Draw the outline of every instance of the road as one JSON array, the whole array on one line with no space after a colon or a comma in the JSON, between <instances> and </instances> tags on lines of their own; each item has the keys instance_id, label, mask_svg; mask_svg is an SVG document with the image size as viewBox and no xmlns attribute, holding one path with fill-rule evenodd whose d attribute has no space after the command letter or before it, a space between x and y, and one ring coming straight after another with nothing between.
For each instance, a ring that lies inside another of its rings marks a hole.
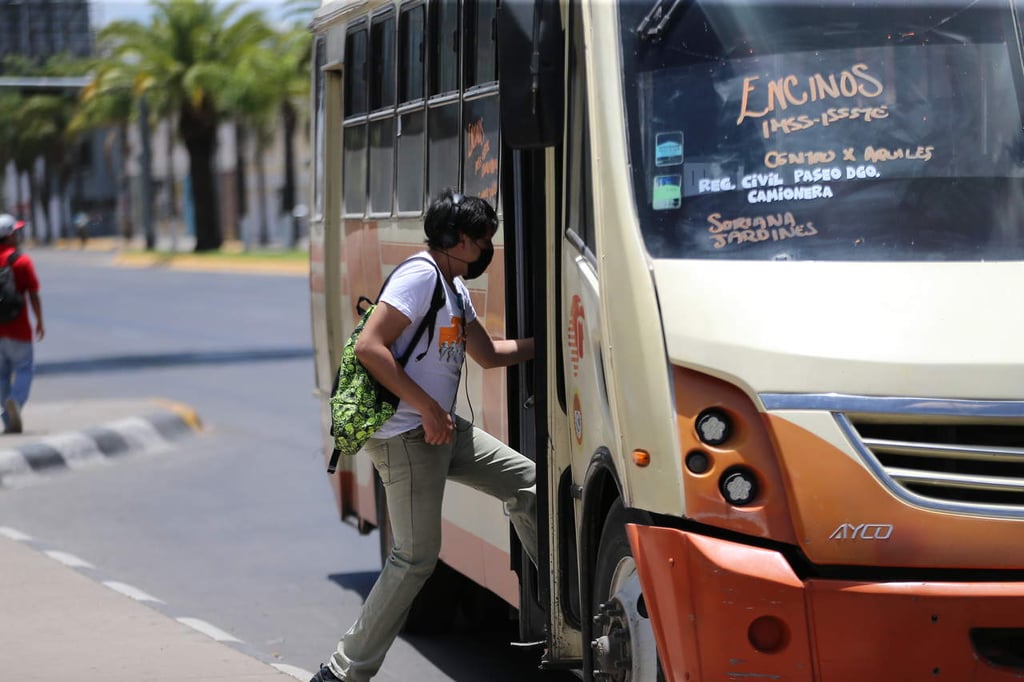
<instances>
[{"instance_id":1,"label":"road","mask_svg":"<svg viewBox=\"0 0 1024 682\"><path fill-rule=\"evenodd\" d=\"M119 459L113 466L45 475L29 486L0 490L0 521L53 547L88 560L108 578L130 584L237 637L257 657L312 671L333 651L338 636L351 624L379 569L376 535L363 537L338 520L322 465L317 405L312 396L313 374L306 278L112 268L109 254L36 250L32 252L41 281L48 338L36 346L37 376L30 402L161 397L193 406L207 429L160 455ZM570 674L537 672L538 651L508 647L515 631L500 628L493 632L458 632L440 637L401 637L386 660L378 680L464 680L565 682Z\"/></svg>"}]
</instances>

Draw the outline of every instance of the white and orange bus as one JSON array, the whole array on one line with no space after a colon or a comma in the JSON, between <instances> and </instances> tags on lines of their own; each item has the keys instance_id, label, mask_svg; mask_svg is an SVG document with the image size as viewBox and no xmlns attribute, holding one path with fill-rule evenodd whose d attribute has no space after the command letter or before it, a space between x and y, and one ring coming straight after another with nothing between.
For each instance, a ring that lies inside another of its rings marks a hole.
<instances>
[{"instance_id":1,"label":"white and orange bus","mask_svg":"<svg viewBox=\"0 0 1024 682\"><path fill-rule=\"evenodd\" d=\"M524 561L500 504L453 483L447 490L441 571L417 605L438 624L479 590L449 588L458 579L516 606L522 638L544 640L543 667L580 669L587 680L1018 680L1024 673L1024 316L1024 5L1021 0L739 0L339 0L324 3L315 18L311 283L317 388L324 407L344 340L355 325L357 297L374 296L390 269L423 246L422 216L430 198L445 186L492 200L501 218L495 264L470 287L484 326L495 336L536 336L537 358L514 371L468 368L460 411L538 462L541 570ZM367 531L388 525L370 461L356 455L332 479L341 517Z\"/></svg>"}]
</instances>

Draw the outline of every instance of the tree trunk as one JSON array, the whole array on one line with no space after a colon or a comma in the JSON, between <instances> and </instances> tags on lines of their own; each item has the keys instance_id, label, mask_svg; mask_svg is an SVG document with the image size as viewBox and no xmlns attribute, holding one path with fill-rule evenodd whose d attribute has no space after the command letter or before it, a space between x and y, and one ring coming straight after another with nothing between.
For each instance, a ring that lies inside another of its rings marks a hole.
<instances>
[{"instance_id":1,"label":"tree trunk","mask_svg":"<svg viewBox=\"0 0 1024 682\"><path fill-rule=\"evenodd\" d=\"M195 221L196 239L195 251L200 252L220 249L223 242L220 220L214 165L216 146L217 121L210 104L206 110L196 111L188 107L183 107L179 120L179 131L188 151Z\"/></svg>"},{"instance_id":2,"label":"tree trunk","mask_svg":"<svg viewBox=\"0 0 1024 682\"><path fill-rule=\"evenodd\" d=\"M166 159L165 174L167 186L168 213L166 218L173 219L179 215L177 209L178 202L174 161L175 133L172 121L168 120L167 124L166 147Z\"/></svg>"},{"instance_id":3,"label":"tree trunk","mask_svg":"<svg viewBox=\"0 0 1024 682\"><path fill-rule=\"evenodd\" d=\"M132 212L130 178L127 173L126 169L129 153L129 138L127 122L121 122L117 130L120 161L117 172L117 185L120 189L118 199L118 232L126 240L131 240L134 235L134 219Z\"/></svg>"},{"instance_id":4,"label":"tree trunk","mask_svg":"<svg viewBox=\"0 0 1024 682\"><path fill-rule=\"evenodd\" d=\"M25 218L23 207L24 203L22 181L22 169L16 165L15 168L15 211L19 219L24 220Z\"/></svg>"},{"instance_id":5,"label":"tree trunk","mask_svg":"<svg viewBox=\"0 0 1024 682\"><path fill-rule=\"evenodd\" d=\"M43 161L43 177L41 187L40 196L44 215L46 219L46 227L43 238L43 243L50 244L52 241L54 233L54 218L51 203L53 192L53 184L54 176L52 159L47 155Z\"/></svg>"},{"instance_id":6,"label":"tree trunk","mask_svg":"<svg viewBox=\"0 0 1024 682\"><path fill-rule=\"evenodd\" d=\"M296 185L294 142L294 137L297 125L297 113L290 102L285 102L282 106L282 115L284 127L284 184L282 190L282 210L287 214L292 226L290 240L290 247L295 248L300 236L300 221L294 212L295 205Z\"/></svg>"},{"instance_id":7,"label":"tree trunk","mask_svg":"<svg viewBox=\"0 0 1024 682\"><path fill-rule=\"evenodd\" d=\"M245 152L247 136L247 130L241 122L236 121L234 126L235 138L235 186L238 223L236 229L238 234L242 235L242 221L248 211Z\"/></svg>"},{"instance_id":8,"label":"tree trunk","mask_svg":"<svg viewBox=\"0 0 1024 682\"><path fill-rule=\"evenodd\" d=\"M266 247L269 243L269 225L267 203L265 157L264 146L261 142L256 148L256 165L259 203L259 244Z\"/></svg>"}]
</instances>

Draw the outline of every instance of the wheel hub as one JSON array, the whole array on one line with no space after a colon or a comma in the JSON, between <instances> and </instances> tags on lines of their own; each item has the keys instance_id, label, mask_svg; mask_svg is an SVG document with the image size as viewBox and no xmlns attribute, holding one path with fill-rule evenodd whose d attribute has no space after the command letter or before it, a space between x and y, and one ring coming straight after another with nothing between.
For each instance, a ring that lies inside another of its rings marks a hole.
<instances>
[{"instance_id":1,"label":"wheel hub","mask_svg":"<svg viewBox=\"0 0 1024 682\"><path fill-rule=\"evenodd\" d=\"M605 682L636 682L652 680L657 673L657 652L652 628L643 605L643 597L633 557L624 557L617 566L609 589L609 599L599 605L594 616L594 639L591 644L594 655L595 679Z\"/></svg>"},{"instance_id":2,"label":"wheel hub","mask_svg":"<svg viewBox=\"0 0 1024 682\"><path fill-rule=\"evenodd\" d=\"M597 668L596 675L597 679L612 682L624 682L630 679L629 675L632 665L631 639L623 605L617 600L601 603L594 618L596 629L604 633L592 642Z\"/></svg>"}]
</instances>

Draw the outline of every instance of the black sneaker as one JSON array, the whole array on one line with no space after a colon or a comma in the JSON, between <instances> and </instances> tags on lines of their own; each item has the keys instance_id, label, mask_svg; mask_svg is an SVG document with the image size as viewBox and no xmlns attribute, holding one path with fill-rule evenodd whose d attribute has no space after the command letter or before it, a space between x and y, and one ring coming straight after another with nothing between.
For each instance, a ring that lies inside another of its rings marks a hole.
<instances>
[{"instance_id":1,"label":"black sneaker","mask_svg":"<svg viewBox=\"0 0 1024 682\"><path fill-rule=\"evenodd\" d=\"M310 682L345 682L334 675L332 671L325 665L321 664L320 669L311 679Z\"/></svg>"}]
</instances>

